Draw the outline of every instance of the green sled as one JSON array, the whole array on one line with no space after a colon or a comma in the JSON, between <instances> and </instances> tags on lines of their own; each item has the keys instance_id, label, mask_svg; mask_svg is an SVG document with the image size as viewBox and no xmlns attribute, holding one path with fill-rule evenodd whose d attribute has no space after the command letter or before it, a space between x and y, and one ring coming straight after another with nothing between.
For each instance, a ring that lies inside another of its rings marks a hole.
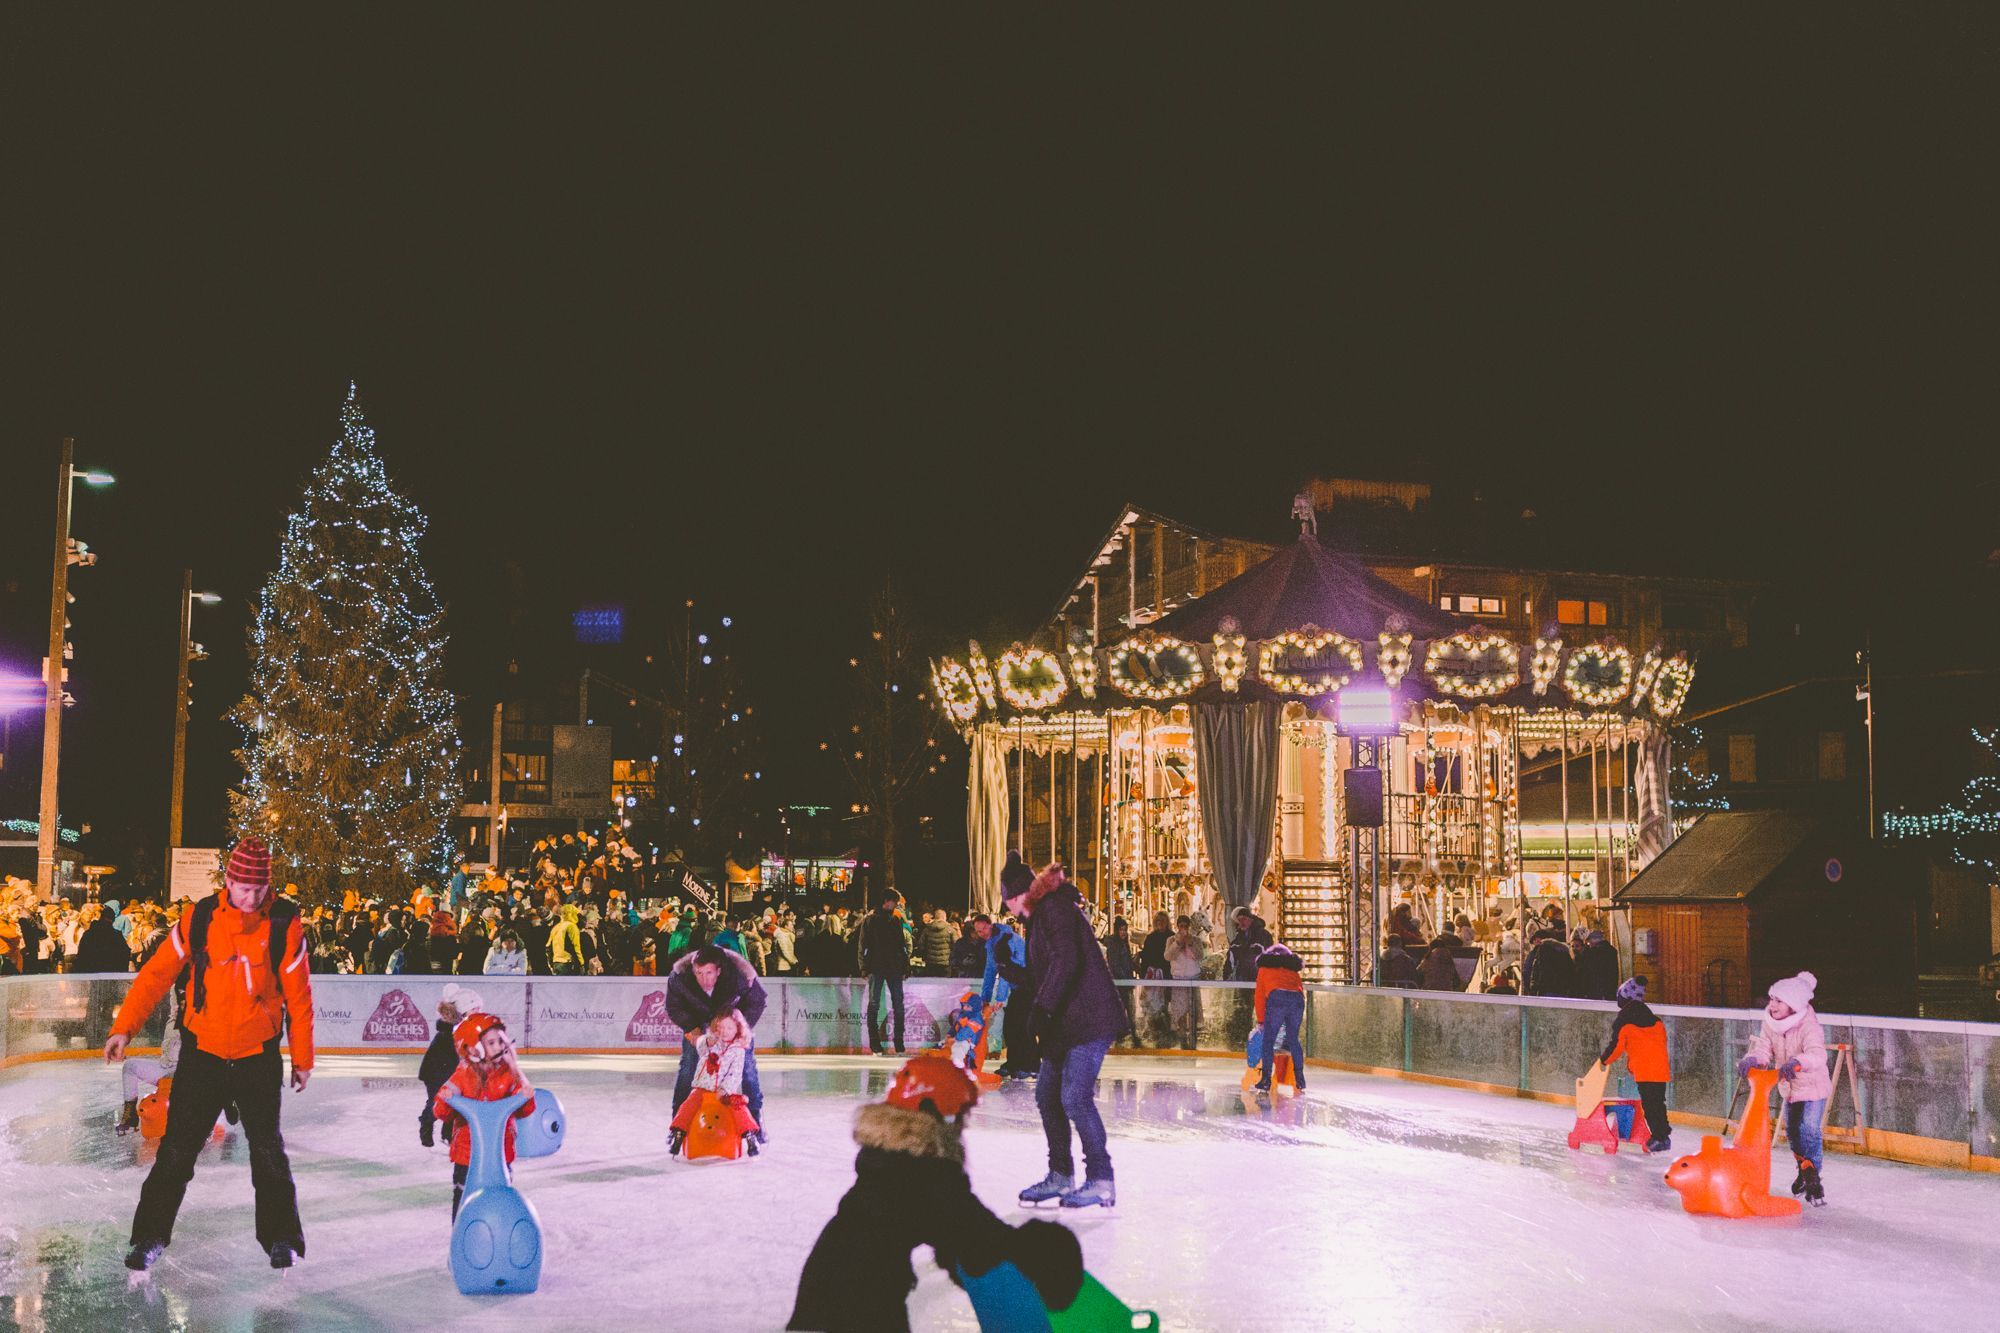
<instances>
[{"instance_id":1,"label":"green sled","mask_svg":"<svg viewBox=\"0 0 2000 1333\"><path fill-rule=\"evenodd\" d=\"M1159 1330L1158 1315L1152 1312L1136 1312L1117 1298L1094 1277L1085 1273L1079 1295L1065 1311L1049 1310L1048 1315L1053 1333L1127 1333L1136 1330Z\"/></svg>"}]
</instances>

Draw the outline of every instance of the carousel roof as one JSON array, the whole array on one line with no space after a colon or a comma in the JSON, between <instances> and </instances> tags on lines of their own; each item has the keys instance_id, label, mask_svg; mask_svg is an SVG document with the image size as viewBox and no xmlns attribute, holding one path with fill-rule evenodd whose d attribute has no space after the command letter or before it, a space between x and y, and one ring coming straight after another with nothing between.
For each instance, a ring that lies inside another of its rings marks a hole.
<instances>
[{"instance_id":1,"label":"carousel roof","mask_svg":"<svg viewBox=\"0 0 2000 1333\"><path fill-rule=\"evenodd\" d=\"M1207 640L1232 618L1250 640L1266 639L1308 625L1334 630L1351 638L1370 643L1394 616L1419 640L1448 636L1462 628L1456 619L1372 573L1356 556L1331 550L1313 535L1301 533L1299 540L1262 563L1147 626L1155 632L1194 641Z\"/></svg>"}]
</instances>

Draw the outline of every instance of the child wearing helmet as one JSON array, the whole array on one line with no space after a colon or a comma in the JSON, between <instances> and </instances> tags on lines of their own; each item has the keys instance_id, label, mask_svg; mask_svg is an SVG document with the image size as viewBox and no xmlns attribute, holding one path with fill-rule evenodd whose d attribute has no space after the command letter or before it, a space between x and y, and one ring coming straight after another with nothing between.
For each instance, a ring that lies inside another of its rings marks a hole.
<instances>
[{"instance_id":1,"label":"child wearing helmet","mask_svg":"<svg viewBox=\"0 0 2000 1333\"><path fill-rule=\"evenodd\" d=\"M519 1067L516 1053L503 1021L494 1015L477 1011L459 1022L452 1035L461 1062L434 1099L434 1114L450 1136L453 1177L452 1218L456 1221L470 1162L470 1129L445 1100L448 1095L483 1101L499 1100L518 1092L527 1094L527 1100L517 1109L507 1125L504 1140L504 1158L510 1169L515 1157L515 1129L512 1121L534 1114L535 1104L532 1086Z\"/></svg>"},{"instance_id":2,"label":"child wearing helmet","mask_svg":"<svg viewBox=\"0 0 2000 1333\"><path fill-rule=\"evenodd\" d=\"M750 1157L759 1152L758 1123L749 1108L742 1086L752 1042L751 1030L741 1015L733 1009L717 1015L696 1039L697 1067L692 1089L714 1091L731 1111L737 1131L741 1133ZM683 1102L671 1123L668 1145L669 1154L678 1156L701 1107L701 1099L692 1095Z\"/></svg>"},{"instance_id":3,"label":"child wearing helmet","mask_svg":"<svg viewBox=\"0 0 2000 1333\"><path fill-rule=\"evenodd\" d=\"M855 1117L856 1180L822 1231L802 1271L789 1330L906 1332L909 1328L906 1300L917 1284L910 1253L918 1245L929 1244L940 1267L957 1278L957 1270L981 1277L1003 1263L1013 1263L1033 1283L1050 1309L1069 1308L1083 1283L1081 1251L1073 1233L1058 1224L1033 1220L1015 1228L998 1218L973 1193L965 1170L962 1134L965 1120L979 1096L978 1086L944 1050L929 1050L908 1061L897 1074L884 1101L864 1106Z\"/></svg>"}]
</instances>

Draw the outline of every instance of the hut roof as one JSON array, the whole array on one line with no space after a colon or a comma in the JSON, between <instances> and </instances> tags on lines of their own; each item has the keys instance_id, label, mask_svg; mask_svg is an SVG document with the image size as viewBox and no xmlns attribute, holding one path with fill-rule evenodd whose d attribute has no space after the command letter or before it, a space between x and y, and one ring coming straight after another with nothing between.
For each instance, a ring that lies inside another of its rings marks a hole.
<instances>
[{"instance_id":1,"label":"hut roof","mask_svg":"<svg viewBox=\"0 0 2000 1333\"><path fill-rule=\"evenodd\" d=\"M1708 812L1613 896L1620 902L1679 901L1741 901L1760 889L1814 832L1820 822L1811 815L1780 811Z\"/></svg>"}]
</instances>

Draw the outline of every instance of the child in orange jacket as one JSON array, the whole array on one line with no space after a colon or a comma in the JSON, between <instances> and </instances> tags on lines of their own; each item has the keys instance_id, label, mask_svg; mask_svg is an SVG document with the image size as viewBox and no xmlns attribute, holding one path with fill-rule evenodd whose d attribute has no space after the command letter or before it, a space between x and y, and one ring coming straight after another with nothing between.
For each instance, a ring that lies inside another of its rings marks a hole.
<instances>
[{"instance_id":1,"label":"child in orange jacket","mask_svg":"<svg viewBox=\"0 0 2000 1333\"><path fill-rule=\"evenodd\" d=\"M1299 1093L1305 1092L1304 1056L1301 1037L1305 1013L1301 958L1280 943L1265 947L1257 957L1254 1013L1257 1024L1263 1028L1263 1061L1257 1091L1271 1091L1276 1056L1281 1036L1292 1061L1294 1086Z\"/></svg>"},{"instance_id":2,"label":"child in orange jacket","mask_svg":"<svg viewBox=\"0 0 2000 1333\"><path fill-rule=\"evenodd\" d=\"M499 1100L518 1092L527 1094L527 1100L514 1113L507 1124L504 1139L504 1157L510 1170L515 1157L515 1129L512 1121L531 1115L535 1108L533 1089L521 1068L502 1019L488 1013L474 1013L459 1022L452 1035L462 1061L438 1093L433 1109L436 1119L443 1124L450 1137L453 1178L452 1219L456 1221L470 1162L470 1130L445 1099L452 1095L479 1101Z\"/></svg>"},{"instance_id":3,"label":"child in orange jacket","mask_svg":"<svg viewBox=\"0 0 2000 1333\"><path fill-rule=\"evenodd\" d=\"M1638 1088L1648 1131L1647 1150L1654 1153L1671 1149L1671 1132L1664 1094L1671 1075L1665 1026L1644 1001L1647 982L1644 976L1633 976L1618 988L1619 1009L1609 1042L1600 1060L1607 1067L1622 1055Z\"/></svg>"}]
</instances>

